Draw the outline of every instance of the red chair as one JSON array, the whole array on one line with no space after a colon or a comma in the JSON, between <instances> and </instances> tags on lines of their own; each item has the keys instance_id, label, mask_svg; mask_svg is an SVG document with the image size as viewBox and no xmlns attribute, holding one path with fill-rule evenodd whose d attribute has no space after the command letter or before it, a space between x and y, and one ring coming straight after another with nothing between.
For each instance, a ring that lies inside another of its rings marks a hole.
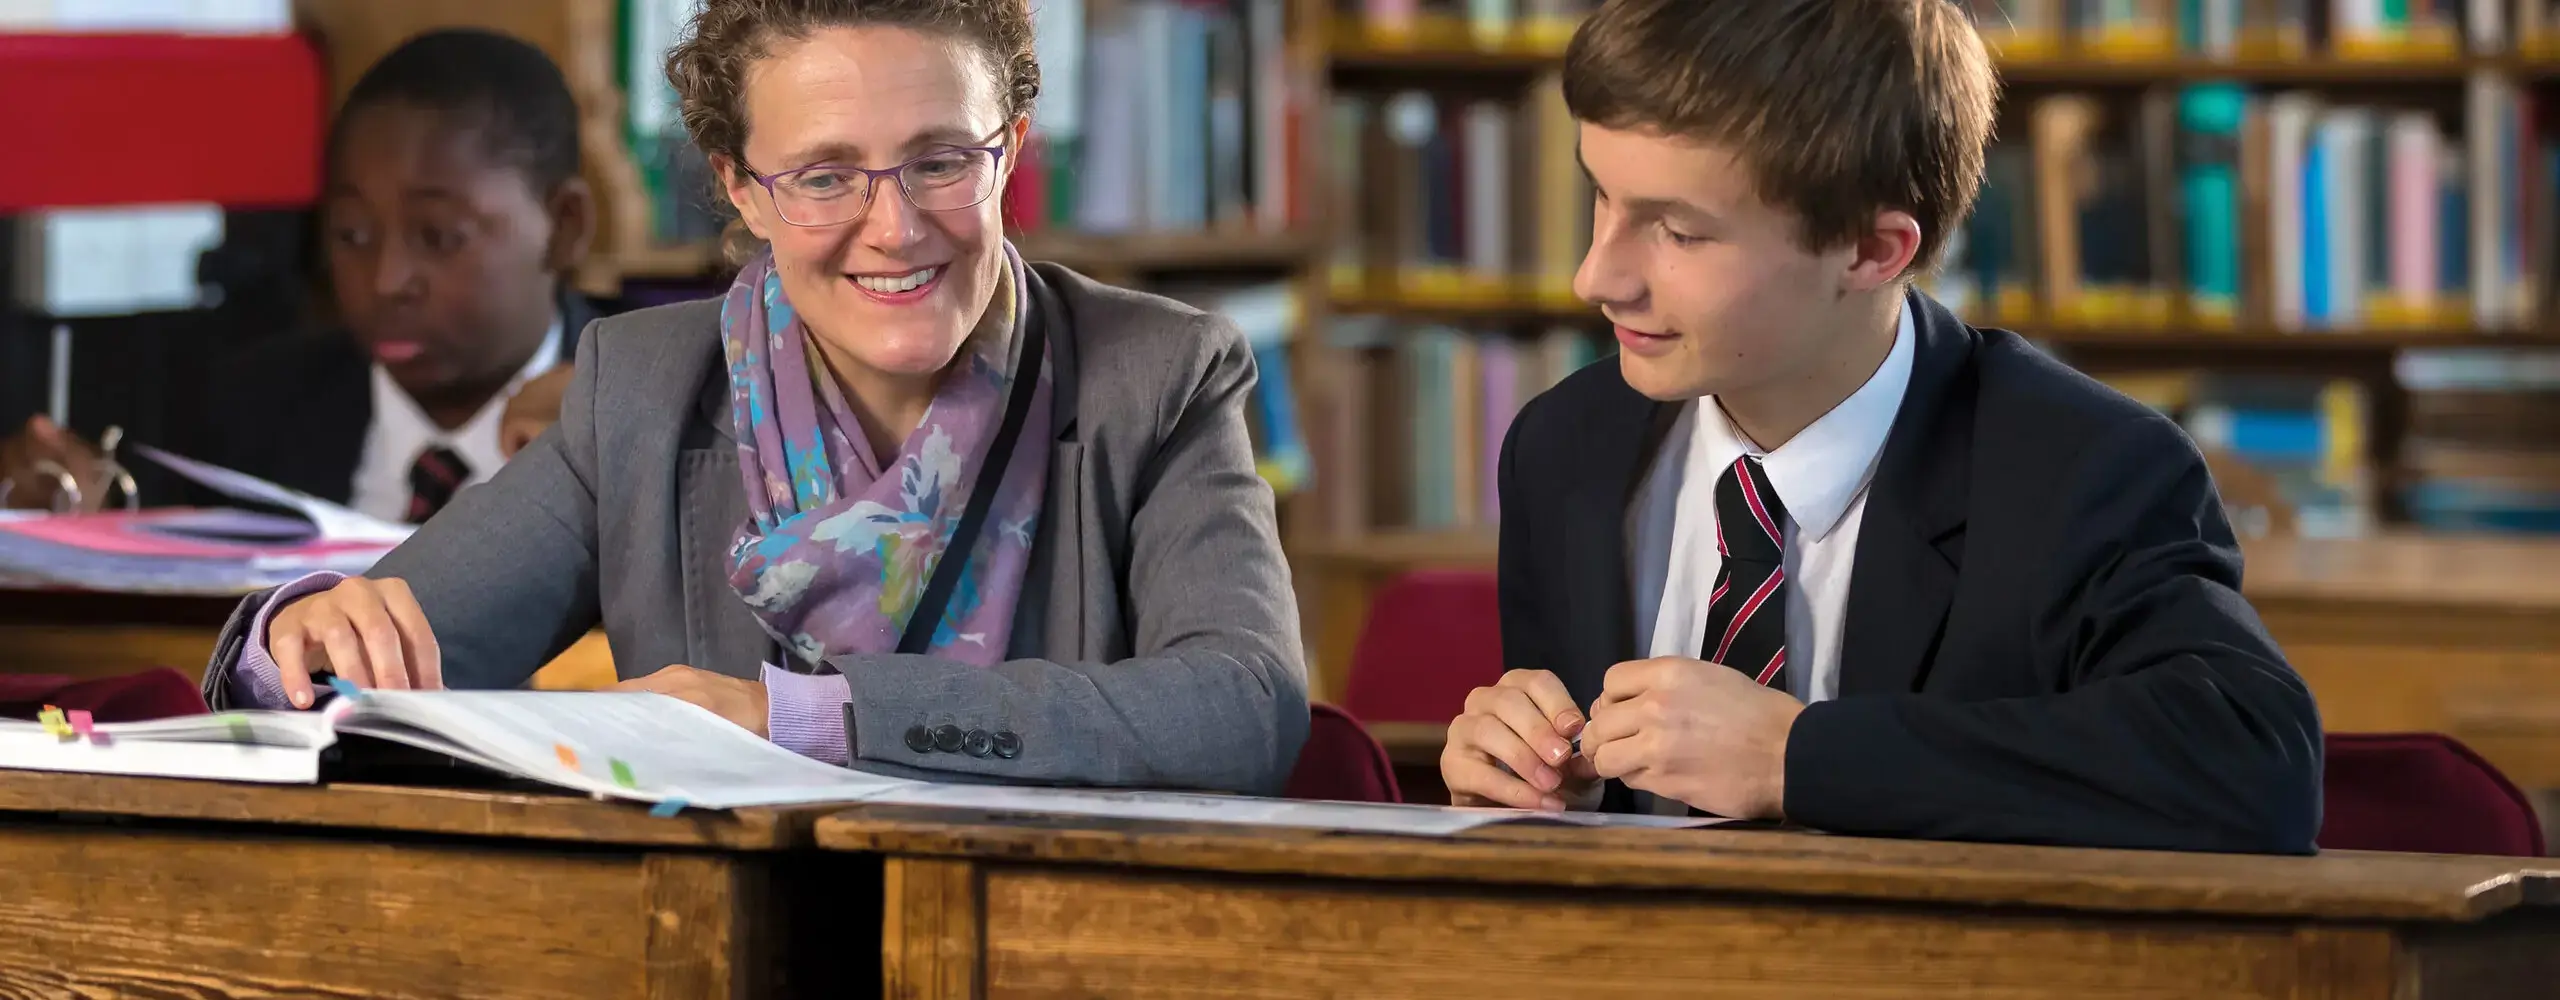
<instances>
[{"instance_id":1,"label":"red chair","mask_svg":"<svg viewBox=\"0 0 2560 1000\"><path fill-rule=\"evenodd\" d=\"M105 723L144 721L175 716L202 714L209 710L197 685L177 670L163 667L117 676L74 681L62 676L0 674L0 717L33 721L45 705L90 712L94 721Z\"/></svg>"},{"instance_id":2,"label":"red chair","mask_svg":"<svg viewBox=\"0 0 2560 1000\"><path fill-rule=\"evenodd\" d=\"M1403 801L1388 753L1351 714L1325 702L1310 704L1310 732L1284 792L1286 798L1386 803Z\"/></svg>"},{"instance_id":3,"label":"red chair","mask_svg":"<svg viewBox=\"0 0 2560 1000\"><path fill-rule=\"evenodd\" d=\"M1490 571L1415 571L1396 578L1375 596L1350 662L1344 706L1363 720L1444 723L1461 713L1468 692L1496 682L1504 671L1496 580Z\"/></svg>"},{"instance_id":4,"label":"red chair","mask_svg":"<svg viewBox=\"0 0 2560 1000\"><path fill-rule=\"evenodd\" d=\"M2495 768L2457 740L2435 733L2330 734L2326 740L2323 825L2316 842L2322 849L2336 849L2539 857L2546 851L2539 822L2528 798Z\"/></svg>"}]
</instances>

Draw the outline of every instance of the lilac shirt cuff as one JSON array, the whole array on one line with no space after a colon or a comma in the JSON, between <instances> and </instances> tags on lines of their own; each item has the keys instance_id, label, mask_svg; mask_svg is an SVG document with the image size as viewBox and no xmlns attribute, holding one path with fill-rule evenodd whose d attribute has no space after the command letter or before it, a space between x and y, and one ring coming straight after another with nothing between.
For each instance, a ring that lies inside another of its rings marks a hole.
<instances>
[{"instance_id":1,"label":"lilac shirt cuff","mask_svg":"<svg viewBox=\"0 0 2560 1000\"><path fill-rule=\"evenodd\" d=\"M772 743L816 760L841 766L851 764L844 708L851 698L848 680L840 673L800 674L765 663L762 676L768 695L768 729Z\"/></svg>"},{"instance_id":2,"label":"lilac shirt cuff","mask_svg":"<svg viewBox=\"0 0 2560 1000\"><path fill-rule=\"evenodd\" d=\"M280 669L269 655L266 642L266 632L269 621L278 611L295 600L332 588L344 579L343 574L320 570L278 588L254 617L246 642L232 668L230 691L235 701L248 707L282 709L293 707L281 683Z\"/></svg>"}]
</instances>

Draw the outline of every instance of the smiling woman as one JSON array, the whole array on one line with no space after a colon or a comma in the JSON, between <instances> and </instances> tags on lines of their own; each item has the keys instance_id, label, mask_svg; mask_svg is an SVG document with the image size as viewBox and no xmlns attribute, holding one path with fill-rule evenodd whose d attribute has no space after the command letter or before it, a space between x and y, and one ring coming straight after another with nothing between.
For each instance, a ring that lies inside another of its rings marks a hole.
<instances>
[{"instance_id":1,"label":"smiling woman","mask_svg":"<svg viewBox=\"0 0 2560 1000\"><path fill-rule=\"evenodd\" d=\"M532 442L490 487L469 492L364 578L315 577L243 603L244 654L207 674L213 700L310 705L313 675L329 671L377 686L512 687L600 617L628 686L690 699L805 755L869 769L1038 781L1277 792L1307 730L1304 662L1269 489L1254 471L1242 408L1256 376L1242 335L1225 320L1021 258L1003 237L996 196L1015 161L1040 84L1023 0L709 0L668 62L687 124L758 247L724 298L617 316L584 338L557 425Z\"/></svg>"}]
</instances>

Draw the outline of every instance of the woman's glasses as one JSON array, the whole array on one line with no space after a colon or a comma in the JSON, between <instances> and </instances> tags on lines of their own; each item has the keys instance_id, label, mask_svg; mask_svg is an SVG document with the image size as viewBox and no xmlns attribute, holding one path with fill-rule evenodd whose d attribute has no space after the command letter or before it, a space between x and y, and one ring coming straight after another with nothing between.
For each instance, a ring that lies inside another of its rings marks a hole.
<instances>
[{"instance_id":1,"label":"woman's glasses","mask_svg":"<svg viewBox=\"0 0 2560 1000\"><path fill-rule=\"evenodd\" d=\"M778 214L789 224L804 227L826 227L850 222L860 217L871 202L877 183L891 177L910 204L924 211L950 211L975 207L994 193L1003 146L940 149L889 168L877 170L848 165L822 164L769 175L746 171L767 190Z\"/></svg>"}]
</instances>

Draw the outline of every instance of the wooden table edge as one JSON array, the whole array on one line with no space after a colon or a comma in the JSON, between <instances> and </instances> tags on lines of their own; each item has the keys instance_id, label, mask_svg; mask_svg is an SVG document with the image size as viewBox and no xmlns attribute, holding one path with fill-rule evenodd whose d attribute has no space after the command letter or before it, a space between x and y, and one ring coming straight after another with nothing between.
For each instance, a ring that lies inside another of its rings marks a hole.
<instances>
[{"instance_id":1,"label":"wooden table edge","mask_svg":"<svg viewBox=\"0 0 2560 1000\"><path fill-rule=\"evenodd\" d=\"M599 801L577 794L358 784L287 785L0 769L0 820L29 815L79 815L134 819L293 826L322 830L373 831L526 840L577 842L611 846L765 851L810 846L814 821L847 803L721 811L688 810L674 817L652 817L639 803Z\"/></svg>"},{"instance_id":2,"label":"wooden table edge","mask_svg":"<svg viewBox=\"0 0 2560 1000\"><path fill-rule=\"evenodd\" d=\"M2560 906L2560 867L2544 869L2523 858L2435 858L2457 868L2423 893L2401 886L2362 890L2306 880L2289 895L2254 886L2241 891L2200 875L2170 878L1972 869L1909 861L1860 861L1832 851L1800 851L1775 842L1755 850L1739 839L1700 849L1696 837L1761 838L1786 834L1634 829L1486 828L1446 839L1013 813L942 807L859 805L817 820L812 838L819 849L1002 864L1054 864L1256 876L1290 876L1368 882L1501 885L1509 888L1711 893L2126 914L2138 913L2308 919L2326 923L2418 922L2467 924L2523 907ZM1677 851L1677 870L1626 864L1574 867L1597 848L1643 851L1652 864ZM2329 852L2330 857L2377 859L2387 865L2423 865L2430 856ZM1523 863L1570 875L1513 874L1498 866ZM2049 852L2071 849L1962 844L1957 848ZM1891 845L1921 843L1840 838L1845 843ZM2168 852L2116 851L2127 856L2182 857ZM1811 879L1830 879L1828 888L1807 889ZM1553 842L1587 836L1596 843ZM2280 864L2314 859L2267 858Z\"/></svg>"}]
</instances>

